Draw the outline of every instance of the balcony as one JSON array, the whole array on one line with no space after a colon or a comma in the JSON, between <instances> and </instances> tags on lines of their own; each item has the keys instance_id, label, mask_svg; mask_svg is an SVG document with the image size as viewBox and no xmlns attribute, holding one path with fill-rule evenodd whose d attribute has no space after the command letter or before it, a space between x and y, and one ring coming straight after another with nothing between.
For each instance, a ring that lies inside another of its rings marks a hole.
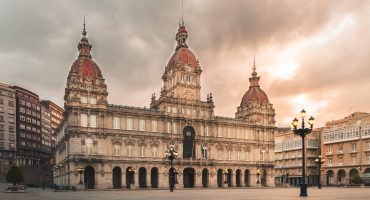
<instances>
[{"instance_id":1,"label":"balcony","mask_svg":"<svg viewBox=\"0 0 370 200\"><path fill-rule=\"evenodd\" d=\"M338 154L343 154L344 153L343 150L339 150L335 153Z\"/></svg>"},{"instance_id":2,"label":"balcony","mask_svg":"<svg viewBox=\"0 0 370 200\"><path fill-rule=\"evenodd\" d=\"M328 152L330 151L326 152L326 155L333 155L333 152L332 151Z\"/></svg>"}]
</instances>

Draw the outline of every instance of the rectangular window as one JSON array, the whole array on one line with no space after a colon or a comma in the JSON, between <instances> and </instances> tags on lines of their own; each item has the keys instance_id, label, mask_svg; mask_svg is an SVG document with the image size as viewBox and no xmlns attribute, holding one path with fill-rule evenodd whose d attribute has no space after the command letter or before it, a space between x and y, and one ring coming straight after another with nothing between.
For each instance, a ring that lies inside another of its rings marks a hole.
<instances>
[{"instance_id":1,"label":"rectangular window","mask_svg":"<svg viewBox=\"0 0 370 200\"><path fill-rule=\"evenodd\" d=\"M332 145L328 145L328 152L331 153L332 151Z\"/></svg>"},{"instance_id":2,"label":"rectangular window","mask_svg":"<svg viewBox=\"0 0 370 200\"><path fill-rule=\"evenodd\" d=\"M157 132L157 121L154 121L154 119L151 123L151 131L153 132Z\"/></svg>"},{"instance_id":3,"label":"rectangular window","mask_svg":"<svg viewBox=\"0 0 370 200\"><path fill-rule=\"evenodd\" d=\"M118 117L113 117L113 129L120 129L120 118Z\"/></svg>"},{"instance_id":4,"label":"rectangular window","mask_svg":"<svg viewBox=\"0 0 370 200\"><path fill-rule=\"evenodd\" d=\"M222 160L222 150L218 150L217 152L217 156L218 160Z\"/></svg>"},{"instance_id":5,"label":"rectangular window","mask_svg":"<svg viewBox=\"0 0 370 200\"><path fill-rule=\"evenodd\" d=\"M172 124L173 132L171 132L176 134L177 132L177 124L175 123Z\"/></svg>"},{"instance_id":6,"label":"rectangular window","mask_svg":"<svg viewBox=\"0 0 370 200\"><path fill-rule=\"evenodd\" d=\"M90 127L95 128L96 128L96 115L90 115Z\"/></svg>"},{"instance_id":7,"label":"rectangular window","mask_svg":"<svg viewBox=\"0 0 370 200\"><path fill-rule=\"evenodd\" d=\"M357 160L357 159L356 155L352 155L352 164L356 164Z\"/></svg>"},{"instance_id":8,"label":"rectangular window","mask_svg":"<svg viewBox=\"0 0 370 200\"><path fill-rule=\"evenodd\" d=\"M90 104L96 104L96 97L90 97Z\"/></svg>"},{"instance_id":9,"label":"rectangular window","mask_svg":"<svg viewBox=\"0 0 370 200\"><path fill-rule=\"evenodd\" d=\"M341 156L339 156L338 161L339 164L343 164L343 157Z\"/></svg>"},{"instance_id":10,"label":"rectangular window","mask_svg":"<svg viewBox=\"0 0 370 200\"><path fill-rule=\"evenodd\" d=\"M145 157L145 146L143 145L141 145L139 149L139 153L140 157Z\"/></svg>"},{"instance_id":11,"label":"rectangular window","mask_svg":"<svg viewBox=\"0 0 370 200\"><path fill-rule=\"evenodd\" d=\"M352 143L352 151L356 151L356 143Z\"/></svg>"},{"instance_id":12,"label":"rectangular window","mask_svg":"<svg viewBox=\"0 0 370 200\"><path fill-rule=\"evenodd\" d=\"M169 122L167 122L167 133L171 133L171 123Z\"/></svg>"},{"instance_id":13,"label":"rectangular window","mask_svg":"<svg viewBox=\"0 0 370 200\"><path fill-rule=\"evenodd\" d=\"M81 117L81 122L80 120L81 123L82 128L83 127L87 127L87 114L82 114L80 115Z\"/></svg>"},{"instance_id":14,"label":"rectangular window","mask_svg":"<svg viewBox=\"0 0 370 200\"><path fill-rule=\"evenodd\" d=\"M132 145L128 145L127 148L127 156L133 156L133 152L132 149L133 151L133 146Z\"/></svg>"},{"instance_id":15,"label":"rectangular window","mask_svg":"<svg viewBox=\"0 0 370 200\"><path fill-rule=\"evenodd\" d=\"M141 119L139 121L139 131L145 131L145 120Z\"/></svg>"},{"instance_id":16,"label":"rectangular window","mask_svg":"<svg viewBox=\"0 0 370 200\"><path fill-rule=\"evenodd\" d=\"M231 160L232 154L231 150L228 150L228 160Z\"/></svg>"},{"instance_id":17,"label":"rectangular window","mask_svg":"<svg viewBox=\"0 0 370 200\"><path fill-rule=\"evenodd\" d=\"M156 147L152 147L152 157L157 157L158 148Z\"/></svg>"},{"instance_id":18,"label":"rectangular window","mask_svg":"<svg viewBox=\"0 0 370 200\"><path fill-rule=\"evenodd\" d=\"M81 96L81 100L80 98L81 102L81 103L86 104L87 102L87 97L85 96Z\"/></svg>"},{"instance_id":19,"label":"rectangular window","mask_svg":"<svg viewBox=\"0 0 370 200\"><path fill-rule=\"evenodd\" d=\"M10 114L15 114L15 113L14 109L9 109L8 112Z\"/></svg>"},{"instance_id":20,"label":"rectangular window","mask_svg":"<svg viewBox=\"0 0 370 200\"><path fill-rule=\"evenodd\" d=\"M133 119L131 118L127 118L126 123L126 130L133 130Z\"/></svg>"},{"instance_id":21,"label":"rectangular window","mask_svg":"<svg viewBox=\"0 0 370 200\"><path fill-rule=\"evenodd\" d=\"M118 144L114 144L113 148L114 146L113 151L114 149L113 154L115 156L120 156L120 147L122 147Z\"/></svg>"}]
</instances>

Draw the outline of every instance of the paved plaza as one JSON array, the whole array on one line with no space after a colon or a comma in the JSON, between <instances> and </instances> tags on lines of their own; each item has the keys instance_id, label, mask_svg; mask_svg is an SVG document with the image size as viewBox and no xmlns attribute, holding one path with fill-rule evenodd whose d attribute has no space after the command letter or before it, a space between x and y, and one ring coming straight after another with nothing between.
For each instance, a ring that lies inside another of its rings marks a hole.
<instances>
[{"instance_id":1,"label":"paved plaza","mask_svg":"<svg viewBox=\"0 0 370 200\"><path fill-rule=\"evenodd\" d=\"M250 188L242 189L195 189L177 190L172 193L166 190L144 190L120 191L116 190L104 191L88 191L66 192L55 192L49 189L28 189L26 193L0 193L0 200L65 200L63 199L71 200L136 200L161 200L165 199L178 200L194 200L198 199L203 200L268 200L278 199L287 200L293 199L328 200L332 199L339 200L370 200L370 188L333 188L323 188L321 191L316 188L309 188L308 193L309 197L301 198L299 196L299 188L279 188L257 189Z\"/></svg>"}]
</instances>

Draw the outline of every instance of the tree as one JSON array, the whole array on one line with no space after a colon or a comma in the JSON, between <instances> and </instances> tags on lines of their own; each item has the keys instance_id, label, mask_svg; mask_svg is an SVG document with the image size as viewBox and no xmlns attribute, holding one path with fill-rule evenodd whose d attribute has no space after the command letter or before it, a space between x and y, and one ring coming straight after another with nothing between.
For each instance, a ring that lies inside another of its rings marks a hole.
<instances>
[{"instance_id":1,"label":"tree","mask_svg":"<svg viewBox=\"0 0 370 200\"><path fill-rule=\"evenodd\" d=\"M12 183L14 184L12 185L16 185L18 183L23 182L23 176L22 172L20 168L16 166L12 166L8 172L6 178L7 182Z\"/></svg>"}]
</instances>

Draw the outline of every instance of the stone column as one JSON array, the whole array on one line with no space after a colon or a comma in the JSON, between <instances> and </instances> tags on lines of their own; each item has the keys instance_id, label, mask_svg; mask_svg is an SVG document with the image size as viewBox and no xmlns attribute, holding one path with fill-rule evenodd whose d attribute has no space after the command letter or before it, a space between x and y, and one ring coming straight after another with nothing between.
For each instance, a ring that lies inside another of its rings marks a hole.
<instances>
[{"instance_id":1,"label":"stone column","mask_svg":"<svg viewBox=\"0 0 370 200\"><path fill-rule=\"evenodd\" d=\"M135 182L131 184L131 189L136 189L138 186L138 181L139 173L137 169L136 173L135 171L133 175L134 181Z\"/></svg>"},{"instance_id":2,"label":"stone column","mask_svg":"<svg viewBox=\"0 0 370 200\"><path fill-rule=\"evenodd\" d=\"M121 174L121 184L122 188L127 188L126 179L126 174L124 170L123 170Z\"/></svg>"},{"instance_id":3,"label":"stone column","mask_svg":"<svg viewBox=\"0 0 370 200\"><path fill-rule=\"evenodd\" d=\"M232 187L236 187L236 170L234 171L232 171L231 182Z\"/></svg>"},{"instance_id":4,"label":"stone column","mask_svg":"<svg viewBox=\"0 0 370 200\"><path fill-rule=\"evenodd\" d=\"M146 178L146 184L147 188L151 188L151 173L150 169L147 169Z\"/></svg>"},{"instance_id":5,"label":"stone column","mask_svg":"<svg viewBox=\"0 0 370 200\"><path fill-rule=\"evenodd\" d=\"M179 171L177 179L178 179L178 185L177 183L176 188L180 189L184 188L183 181L183 175L182 171Z\"/></svg>"}]
</instances>

